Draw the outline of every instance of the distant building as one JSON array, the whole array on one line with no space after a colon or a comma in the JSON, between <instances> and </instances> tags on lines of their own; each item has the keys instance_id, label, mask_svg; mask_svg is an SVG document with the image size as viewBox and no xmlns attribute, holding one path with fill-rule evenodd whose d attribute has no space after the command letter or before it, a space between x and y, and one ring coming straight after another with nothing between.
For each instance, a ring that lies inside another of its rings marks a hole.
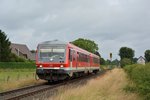
<instances>
[{"instance_id":1,"label":"distant building","mask_svg":"<svg viewBox=\"0 0 150 100\"><path fill-rule=\"evenodd\" d=\"M145 65L145 58L141 56L140 56L137 61L138 64L142 64Z\"/></svg>"},{"instance_id":2,"label":"distant building","mask_svg":"<svg viewBox=\"0 0 150 100\"><path fill-rule=\"evenodd\" d=\"M11 52L15 54L20 57L24 58L25 59L35 60L35 55L31 53L27 46L24 44L18 44L12 43L10 47L11 48Z\"/></svg>"}]
</instances>

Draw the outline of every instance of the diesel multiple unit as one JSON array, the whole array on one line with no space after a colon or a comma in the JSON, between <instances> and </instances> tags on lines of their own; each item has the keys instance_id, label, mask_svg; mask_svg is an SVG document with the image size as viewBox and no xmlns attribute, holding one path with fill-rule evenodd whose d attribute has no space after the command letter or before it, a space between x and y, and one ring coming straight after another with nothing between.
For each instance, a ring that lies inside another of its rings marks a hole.
<instances>
[{"instance_id":1,"label":"diesel multiple unit","mask_svg":"<svg viewBox=\"0 0 150 100\"><path fill-rule=\"evenodd\" d=\"M49 82L55 81L62 80L73 77L75 77L88 73L93 73L91 72L97 73L100 69L99 56L96 55L80 48L70 43L67 43L56 40L52 41L48 41L44 42L38 44L36 56L36 64L37 68L36 72L39 78L42 79L46 80Z\"/></svg>"}]
</instances>

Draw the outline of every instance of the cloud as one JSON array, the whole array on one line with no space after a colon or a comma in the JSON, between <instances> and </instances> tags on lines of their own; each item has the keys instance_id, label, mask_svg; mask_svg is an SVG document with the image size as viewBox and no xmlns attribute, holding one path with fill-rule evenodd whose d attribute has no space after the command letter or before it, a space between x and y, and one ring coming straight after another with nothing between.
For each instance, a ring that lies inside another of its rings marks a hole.
<instances>
[{"instance_id":1,"label":"cloud","mask_svg":"<svg viewBox=\"0 0 150 100\"><path fill-rule=\"evenodd\" d=\"M150 1L146 0L87 0L43 0L45 1L39 0L0 0L0 28L7 33L9 37L12 42L23 43L27 44L31 49L35 49L37 44L42 41L49 40L58 39L69 42L81 37L90 39L96 41L99 45L101 55L105 58L109 58L109 53L113 51L114 59L119 58L118 55L119 48L123 46L128 46L135 49L137 57L144 54L144 51L149 48L146 44L150 42L149 36L150 32L150 13L149 11L150 7L149 5Z\"/></svg>"}]
</instances>

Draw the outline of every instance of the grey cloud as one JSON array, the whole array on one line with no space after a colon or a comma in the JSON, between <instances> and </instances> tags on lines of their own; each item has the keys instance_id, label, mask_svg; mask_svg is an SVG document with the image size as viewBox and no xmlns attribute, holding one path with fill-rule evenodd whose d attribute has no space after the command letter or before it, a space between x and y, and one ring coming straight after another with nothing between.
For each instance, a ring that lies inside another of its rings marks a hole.
<instances>
[{"instance_id":1,"label":"grey cloud","mask_svg":"<svg viewBox=\"0 0 150 100\"><path fill-rule=\"evenodd\" d=\"M150 31L150 15L149 8L150 1L148 0L89 0L43 0L45 1L39 0L0 0L0 28L7 33L11 41L21 43L27 43L31 49L35 49L37 44L42 41L56 39L67 41L72 41L80 37L95 40L99 45L101 54L106 58L110 58L108 56L110 52L113 52L115 58L119 58L117 55L118 51L121 46L127 46L131 47L136 50L136 57L143 55L144 50L149 46L144 44L150 42L150 40L148 36Z\"/></svg>"}]
</instances>

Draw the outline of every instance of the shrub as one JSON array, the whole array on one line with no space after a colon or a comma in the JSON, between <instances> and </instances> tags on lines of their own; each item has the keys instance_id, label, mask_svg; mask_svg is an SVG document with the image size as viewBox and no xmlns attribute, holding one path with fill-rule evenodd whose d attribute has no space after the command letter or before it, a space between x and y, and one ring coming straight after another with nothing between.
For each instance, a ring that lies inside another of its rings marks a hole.
<instances>
[{"instance_id":1,"label":"shrub","mask_svg":"<svg viewBox=\"0 0 150 100\"><path fill-rule=\"evenodd\" d=\"M19 57L16 55L12 53L11 53L10 57L10 61L13 62L25 62L26 60L20 57Z\"/></svg>"},{"instance_id":2,"label":"shrub","mask_svg":"<svg viewBox=\"0 0 150 100\"><path fill-rule=\"evenodd\" d=\"M123 67L127 65L131 65L132 63L132 61L131 60L127 58L123 58L121 61L121 67Z\"/></svg>"},{"instance_id":3,"label":"shrub","mask_svg":"<svg viewBox=\"0 0 150 100\"><path fill-rule=\"evenodd\" d=\"M138 64L127 66L124 68L126 72L127 72L129 77L136 85L135 87L137 91L138 92L143 95L144 95L144 96L146 100L150 100L150 63L149 63L145 65L138 65Z\"/></svg>"},{"instance_id":4,"label":"shrub","mask_svg":"<svg viewBox=\"0 0 150 100\"><path fill-rule=\"evenodd\" d=\"M34 62L6 62L8 63L4 62L0 62L0 68L3 69L22 69L22 68L26 69L24 68L29 69L35 69L36 67Z\"/></svg>"},{"instance_id":5,"label":"shrub","mask_svg":"<svg viewBox=\"0 0 150 100\"><path fill-rule=\"evenodd\" d=\"M145 53L145 57L148 63L149 61L150 63L150 50L146 50Z\"/></svg>"}]
</instances>

